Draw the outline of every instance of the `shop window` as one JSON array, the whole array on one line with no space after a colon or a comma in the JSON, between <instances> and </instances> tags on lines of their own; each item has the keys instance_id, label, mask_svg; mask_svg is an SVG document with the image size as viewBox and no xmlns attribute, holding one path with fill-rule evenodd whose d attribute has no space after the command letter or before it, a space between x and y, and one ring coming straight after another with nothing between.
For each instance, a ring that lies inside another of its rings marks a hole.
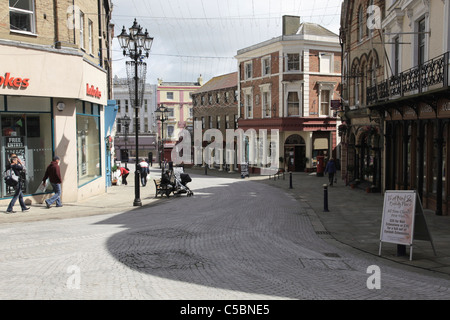
<instances>
[{"instance_id":1,"label":"shop window","mask_svg":"<svg viewBox=\"0 0 450 320\"><path fill-rule=\"evenodd\" d=\"M22 190L25 195L36 193L47 166L50 162L52 157L52 147L51 118L50 113L33 114L21 113L9 113L1 115L1 142L0 147L1 149L0 166L3 171L12 153L17 154L25 164L26 172L21 178L23 181L23 186ZM15 189L8 187L3 181L0 185L1 197L9 197L13 195Z\"/></svg>"},{"instance_id":2,"label":"shop window","mask_svg":"<svg viewBox=\"0 0 450 320\"><path fill-rule=\"evenodd\" d=\"M10 25L10 30L13 31L24 32L35 33L35 14L34 1L30 0L9 0Z\"/></svg>"},{"instance_id":3,"label":"shop window","mask_svg":"<svg viewBox=\"0 0 450 320\"><path fill-rule=\"evenodd\" d=\"M77 144L78 186L81 186L101 176L101 159L100 152L101 148L100 141L100 117L91 115L81 114L77 114Z\"/></svg>"}]
</instances>

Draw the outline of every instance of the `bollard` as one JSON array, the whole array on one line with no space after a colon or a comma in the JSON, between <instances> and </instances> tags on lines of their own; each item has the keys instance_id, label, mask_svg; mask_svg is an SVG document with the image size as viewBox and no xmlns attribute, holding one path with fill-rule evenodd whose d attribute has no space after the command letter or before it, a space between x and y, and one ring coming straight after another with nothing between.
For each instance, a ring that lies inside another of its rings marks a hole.
<instances>
[{"instance_id":1,"label":"bollard","mask_svg":"<svg viewBox=\"0 0 450 320\"><path fill-rule=\"evenodd\" d=\"M328 188L327 184L323 184L324 192L324 212L329 212L328 207Z\"/></svg>"},{"instance_id":2,"label":"bollard","mask_svg":"<svg viewBox=\"0 0 450 320\"><path fill-rule=\"evenodd\" d=\"M290 189L293 189L292 182L292 172L290 172Z\"/></svg>"},{"instance_id":3,"label":"bollard","mask_svg":"<svg viewBox=\"0 0 450 320\"><path fill-rule=\"evenodd\" d=\"M207 165L205 163L205 175L207 175Z\"/></svg>"}]
</instances>

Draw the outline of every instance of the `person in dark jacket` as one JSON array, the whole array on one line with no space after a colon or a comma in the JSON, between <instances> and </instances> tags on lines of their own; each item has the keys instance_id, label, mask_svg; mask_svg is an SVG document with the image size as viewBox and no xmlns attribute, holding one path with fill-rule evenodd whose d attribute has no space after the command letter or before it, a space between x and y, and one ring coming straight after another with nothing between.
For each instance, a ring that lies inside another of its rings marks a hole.
<instances>
[{"instance_id":1,"label":"person in dark jacket","mask_svg":"<svg viewBox=\"0 0 450 320\"><path fill-rule=\"evenodd\" d=\"M50 198L44 201L48 209L56 201L56 207L62 207L61 198L61 185L62 181L59 164L60 162L60 157L55 156L52 161L47 168L43 180L43 184L45 188L47 178L48 178L53 188L55 194Z\"/></svg>"},{"instance_id":2,"label":"person in dark jacket","mask_svg":"<svg viewBox=\"0 0 450 320\"><path fill-rule=\"evenodd\" d=\"M18 184L14 187L15 191L13 197L10 202L7 209L7 213L14 213L13 208L17 199L19 199L19 203L21 207L23 212L29 210L30 208L26 206L23 199L22 186L22 179L19 178ZM20 177L21 173L24 169L23 163L17 155L13 154L11 157L10 162L6 167L8 171L11 167L16 176Z\"/></svg>"},{"instance_id":3,"label":"person in dark jacket","mask_svg":"<svg viewBox=\"0 0 450 320\"><path fill-rule=\"evenodd\" d=\"M327 164L325 169L325 173L328 173L329 181L329 185L332 186L333 186L334 176L336 172L336 167L335 160L332 158L330 158Z\"/></svg>"}]
</instances>

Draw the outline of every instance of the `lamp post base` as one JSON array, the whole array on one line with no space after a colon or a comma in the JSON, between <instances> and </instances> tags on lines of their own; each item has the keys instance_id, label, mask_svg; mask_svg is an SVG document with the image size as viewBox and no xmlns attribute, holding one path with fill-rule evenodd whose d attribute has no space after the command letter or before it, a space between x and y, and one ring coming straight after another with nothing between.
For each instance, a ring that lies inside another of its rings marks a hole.
<instances>
[{"instance_id":1,"label":"lamp post base","mask_svg":"<svg viewBox=\"0 0 450 320\"><path fill-rule=\"evenodd\" d=\"M139 171L140 170L136 169L135 176L135 200L134 198L133 206L142 206L142 203L140 197L140 176ZM136 162L136 167L137 165L137 160Z\"/></svg>"},{"instance_id":2,"label":"lamp post base","mask_svg":"<svg viewBox=\"0 0 450 320\"><path fill-rule=\"evenodd\" d=\"M134 199L133 206L142 206L142 203L140 199Z\"/></svg>"}]
</instances>

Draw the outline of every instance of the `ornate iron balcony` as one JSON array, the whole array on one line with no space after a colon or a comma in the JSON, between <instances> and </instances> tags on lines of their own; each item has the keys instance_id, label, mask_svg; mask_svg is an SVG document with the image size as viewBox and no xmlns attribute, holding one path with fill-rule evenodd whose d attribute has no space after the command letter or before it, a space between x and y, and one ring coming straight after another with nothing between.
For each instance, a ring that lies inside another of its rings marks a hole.
<instances>
[{"instance_id":1,"label":"ornate iron balcony","mask_svg":"<svg viewBox=\"0 0 450 320\"><path fill-rule=\"evenodd\" d=\"M440 88L447 87L449 83L449 52L447 52L433 59L427 61L422 64L407 70L398 75L394 75L378 84L367 88L367 104L372 105L383 101L396 99L411 93L418 94Z\"/></svg>"}]
</instances>

